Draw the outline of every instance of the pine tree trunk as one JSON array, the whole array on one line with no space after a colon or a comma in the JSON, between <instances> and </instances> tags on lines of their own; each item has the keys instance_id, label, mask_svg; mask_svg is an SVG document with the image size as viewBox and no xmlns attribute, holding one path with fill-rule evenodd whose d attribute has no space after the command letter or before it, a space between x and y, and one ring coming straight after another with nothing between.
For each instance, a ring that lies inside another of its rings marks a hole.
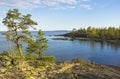
<instances>
[{"instance_id":1,"label":"pine tree trunk","mask_svg":"<svg viewBox=\"0 0 120 79\"><path fill-rule=\"evenodd\" d=\"M22 57L23 56L22 51L22 49L19 41L17 41L17 46L19 53L20 56Z\"/></svg>"},{"instance_id":2,"label":"pine tree trunk","mask_svg":"<svg viewBox=\"0 0 120 79\"><path fill-rule=\"evenodd\" d=\"M39 54L39 59L42 60L42 55L40 51Z\"/></svg>"},{"instance_id":3,"label":"pine tree trunk","mask_svg":"<svg viewBox=\"0 0 120 79\"><path fill-rule=\"evenodd\" d=\"M18 29L15 30L17 38L16 40L18 40L16 42L18 51L20 56L23 57L22 49L21 44L21 43L18 36L19 36L17 30Z\"/></svg>"}]
</instances>

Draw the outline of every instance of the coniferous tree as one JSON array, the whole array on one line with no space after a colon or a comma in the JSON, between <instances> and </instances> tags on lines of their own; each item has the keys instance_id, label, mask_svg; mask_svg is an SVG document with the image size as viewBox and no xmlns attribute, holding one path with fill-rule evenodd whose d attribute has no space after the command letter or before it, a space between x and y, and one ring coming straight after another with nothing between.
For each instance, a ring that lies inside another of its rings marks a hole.
<instances>
[{"instance_id":1,"label":"coniferous tree","mask_svg":"<svg viewBox=\"0 0 120 79\"><path fill-rule=\"evenodd\" d=\"M9 10L6 15L7 16L3 19L3 23L6 27L7 25L8 31L3 34L6 35L7 40L12 41L16 46L15 47L17 48L18 52L21 57L23 56L22 48L22 44L21 41L29 42L28 41L30 38L31 34L28 30L30 26L31 27L35 29L33 26L33 25L37 25L37 23L31 19L31 15L30 14L24 15L21 14L18 9L12 9L14 10Z\"/></svg>"},{"instance_id":2,"label":"coniferous tree","mask_svg":"<svg viewBox=\"0 0 120 79\"><path fill-rule=\"evenodd\" d=\"M36 41L32 40L31 41L28 45L28 47L26 49L27 52L32 54L32 53L37 55L40 60L42 60L44 55L44 51L47 50L48 47L47 42L48 41L44 36L44 32L40 30L39 29L37 36L36 37Z\"/></svg>"}]
</instances>

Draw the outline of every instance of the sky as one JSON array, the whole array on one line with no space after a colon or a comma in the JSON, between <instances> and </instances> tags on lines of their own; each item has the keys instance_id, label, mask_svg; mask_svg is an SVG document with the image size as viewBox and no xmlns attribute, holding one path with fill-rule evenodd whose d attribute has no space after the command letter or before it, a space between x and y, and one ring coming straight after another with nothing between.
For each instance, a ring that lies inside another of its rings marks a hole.
<instances>
[{"instance_id":1,"label":"sky","mask_svg":"<svg viewBox=\"0 0 120 79\"><path fill-rule=\"evenodd\" d=\"M32 15L32 19L36 21L38 24L39 25L35 26L37 29L41 29L45 31L52 30L71 30L74 28L85 28L89 26L96 27L109 27L107 26L119 27L120 25L120 0L0 0L0 31L7 30L7 27L2 24L2 21L4 17L5 17L8 10L11 9L17 8L23 14L30 14ZM31 28L30 30L32 30Z\"/></svg>"}]
</instances>

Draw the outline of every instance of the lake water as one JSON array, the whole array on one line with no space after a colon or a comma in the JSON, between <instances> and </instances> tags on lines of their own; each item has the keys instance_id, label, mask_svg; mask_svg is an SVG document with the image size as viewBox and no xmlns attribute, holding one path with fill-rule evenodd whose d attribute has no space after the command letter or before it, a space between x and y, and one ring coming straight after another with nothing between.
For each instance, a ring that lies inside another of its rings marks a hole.
<instances>
[{"instance_id":1,"label":"lake water","mask_svg":"<svg viewBox=\"0 0 120 79\"><path fill-rule=\"evenodd\" d=\"M52 35L61 34L68 33L65 31L45 31L45 35L48 40L48 45L49 47L47 51L45 51L45 55L54 55L56 57L56 61L70 61L72 59L80 57L85 61L91 60L89 61L95 62L101 64L113 65L120 66L120 44L117 45L108 43L103 43L92 41L84 41L76 40L72 41L66 40L53 40L51 39L56 37L54 36L50 36ZM0 52L2 52L4 50L8 50L8 43L5 38L5 37L0 34ZM31 32L34 34L36 34L36 32ZM24 46L26 46L25 44ZM25 47L24 48L25 50Z\"/></svg>"}]
</instances>

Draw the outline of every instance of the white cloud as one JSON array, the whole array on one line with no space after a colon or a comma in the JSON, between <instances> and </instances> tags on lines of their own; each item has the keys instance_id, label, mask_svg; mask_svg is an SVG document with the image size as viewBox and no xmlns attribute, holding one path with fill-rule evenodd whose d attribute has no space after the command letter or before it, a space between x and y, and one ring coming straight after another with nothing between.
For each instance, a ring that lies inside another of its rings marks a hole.
<instances>
[{"instance_id":1,"label":"white cloud","mask_svg":"<svg viewBox=\"0 0 120 79\"><path fill-rule=\"evenodd\" d=\"M38 7L39 3L40 5L40 0L1 0L0 3L1 8L2 7L6 7L19 8L26 9L30 9Z\"/></svg>"},{"instance_id":2,"label":"white cloud","mask_svg":"<svg viewBox=\"0 0 120 79\"><path fill-rule=\"evenodd\" d=\"M92 0L1 0L0 3L0 7L9 7L16 8L27 9L31 9L39 7L45 7L52 8L55 9L53 8L66 9L71 9L76 8L82 4L84 1L84 4L91 1ZM90 9L90 6L84 6L80 8Z\"/></svg>"},{"instance_id":3,"label":"white cloud","mask_svg":"<svg viewBox=\"0 0 120 79\"><path fill-rule=\"evenodd\" d=\"M85 2L87 1L91 1L89 0L81 0Z\"/></svg>"},{"instance_id":4,"label":"white cloud","mask_svg":"<svg viewBox=\"0 0 120 79\"><path fill-rule=\"evenodd\" d=\"M40 4L41 3L40 0L32 0L34 1L31 0L31 2L35 3L36 4Z\"/></svg>"},{"instance_id":5,"label":"white cloud","mask_svg":"<svg viewBox=\"0 0 120 79\"><path fill-rule=\"evenodd\" d=\"M86 5L81 5L79 6L85 9L90 10L92 9L91 5L88 5L84 4Z\"/></svg>"}]
</instances>

